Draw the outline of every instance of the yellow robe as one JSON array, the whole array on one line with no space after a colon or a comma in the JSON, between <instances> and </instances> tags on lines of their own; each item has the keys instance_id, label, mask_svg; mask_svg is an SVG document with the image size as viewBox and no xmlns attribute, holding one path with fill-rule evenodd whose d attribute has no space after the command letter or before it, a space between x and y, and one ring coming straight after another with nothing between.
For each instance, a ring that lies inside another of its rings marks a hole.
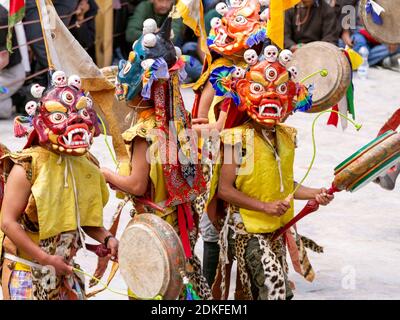
<instances>
[{"instance_id":1,"label":"yellow robe","mask_svg":"<svg viewBox=\"0 0 400 320\"><path fill-rule=\"evenodd\" d=\"M270 202L279 200L283 200L293 191L294 185L293 169L296 129L281 124L276 126L277 150L281 161L283 192L281 192L281 182L278 169L278 165L273 150L264 139L255 130L245 131L253 127L248 123L235 128L223 131L221 135L224 144L233 145L241 141L244 154L235 182L236 189L244 193L250 197L266 202ZM283 226L293 217L293 200L290 208L282 217L274 217L262 212L240 208L240 213L247 232L252 233L271 233ZM246 133L254 133L254 140L249 136L246 140Z\"/></svg>"},{"instance_id":2,"label":"yellow robe","mask_svg":"<svg viewBox=\"0 0 400 320\"><path fill-rule=\"evenodd\" d=\"M36 243L64 232L77 230L78 226L77 222L79 214L80 226L103 227L103 208L107 203L109 195L105 179L96 165L86 156L61 156L40 146L36 146L16 153L11 153L1 158L8 173L14 163L23 165L32 184L31 193L24 213L30 222L38 226L39 232L31 232L26 228L27 235ZM17 255L30 260L27 255L22 252ZM75 201L77 198L77 206Z\"/></svg>"}]
</instances>

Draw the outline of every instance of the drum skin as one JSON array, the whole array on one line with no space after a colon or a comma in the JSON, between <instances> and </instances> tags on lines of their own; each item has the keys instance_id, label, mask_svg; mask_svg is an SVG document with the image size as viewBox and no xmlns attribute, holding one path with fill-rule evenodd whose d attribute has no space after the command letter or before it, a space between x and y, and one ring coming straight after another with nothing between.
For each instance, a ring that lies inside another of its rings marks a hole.
<instances>
[{"instance_id":1,"label":"drum skin","mask_svg":"<svg viewBox=\"0 0 400 320\"><path fill-rule=\"evenodd\" d=\"M155 214L144 213L142 214L137 214L128 224L121 237L119 248L119 263L122 276L131 291L141 299L151 299L160 294L164 300L173 300L178 298L183 288L183 284L181 272L185 270L185 254L179 237L171 225L166 222Z\"/></svg>"},{"instance_id":2,"label":"drum skin","mask_svg":"<svg viewBox=\"0 0 400 320\"><path fill-rule=\"evenodd\" d=\"M345 190L354 191L360 188L368 182L374 179L381 172L392 165L400 158L400 134L393 131L388 131L388 132L378 137L352 155L335 168L335 178L333 184L338 190Z\"/></svg>"},{"instance_id":3,"label":"drum skin","mask_svg":"<svg viewBox=\"0 0 400 320\"><path fill-rule=\"evenodd\" d=\"M314 84L313 99L313 106L308 112L314 113L326 110L337 104L345 94L351 81L351 66L343 51L334 45L326 42L317 41L309 43L298 49L294 52L292 61L289 64L289 66L295 66L298 70L297 80L301 80L315 72L324 69L328 70L328 75L324 77L317 75L305 81L305 85Z\"/></svg>"},{"instance_id":4,"label":"drum skin","mask_svg":"<svg viewBox=\"0 0 400 320\"><path fill-rule=\"evenodd\" d=\"M386 10L381 15L383 23L382 25L375 24L372 19L371 15L366 13L365 7L367 0L360 0L360 14L362 22L369 34L376 40L382 43L389 44L400 44L400 18L399 20L400 9L399 0L374 0Z\"/></svg>"}]
</instances>

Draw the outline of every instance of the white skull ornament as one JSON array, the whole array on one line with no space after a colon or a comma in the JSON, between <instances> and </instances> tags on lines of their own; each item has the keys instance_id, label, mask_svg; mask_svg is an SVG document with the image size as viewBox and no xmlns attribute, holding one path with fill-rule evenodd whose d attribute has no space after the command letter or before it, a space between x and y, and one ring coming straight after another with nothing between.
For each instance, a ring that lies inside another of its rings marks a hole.
<instances>
[{"instance_id":1,"label":"white skull ornament","mask_svg":"<svg viewBox=\"0 0 400 320\"><path fill-rule=\"evenodd\" d=\"M52 76L52 81L53 85L57 86L58 87L62 87L67 86L67 78L64 72L62 71L55 71L53 75Z\"/></svg>"},{"instance_id":2,"label":"white skull ornament","mask_svg":"<svg viewBox=\"0 0 400 320\"><path fill-rule=\"evenodd\" d=\"M255 50L253 49L249 49L244 52L244 60L250 65L255 65L258 61L258 56Z\"/></svg>"},{"instance_id":3,"label":"white skull ornament","mask_svg":"<svg viewBox=\"0 0 400 320\"><path fill-rule=\"evenodd\" d=\"M298 76L298 69L294 66L290 66L292 67L288 68L288 71L290 75L292 80L296 81Z\"/></svg>"},{"instance_id":4,"label":"white skull ornament","mask_svg":"<svg viewBox=\"0 0 400 320\"><path fill-rule=\"evenodd\" d=\"M28 101L25 106L25 110L26 112L29 116L33 116L35 114L37 107L37 103L34 101Z\"/></svg>"},{"instance_id":5,"label":"white skull ornament","mask_svg":"<svg viewBox=\"0 0 400 320\"><path fill-rule=\"evenodd\" d=\"M215 9L219 14L223 16L224 14L228 12L228 7L225 3L221 2L216 5Z\"/></svg>"},{"instance_id":6,"label":"white skull ornament","mask_svg":"<svg viewBox=\"0 0 400 320\"><path fill-rule=\"evenodd\" d=\"M45 89L45 87L39 85L39 84L36 84L32 85L31 89L31 93L33 97L38 99L41 98L43 93Z\"/></svg>"},{"instance_id":7,"label":"white skull ornament","mask_svg":"<svg viewBox=\"0 0 400 320\"><path fill-rule=\"evenodd\" d=\"M77 75L71 75L68 79L68 86L71 86L77 89L78 90L80 90L82 85L80 77Z\"/></svg>"},{"instance_id":8,"label":"white skull ornament","mask_svg":"<svg viewBox=\"0 0 400 320\"><path fill-rule=\"evenodd\" d=\"M156 35L152 33L147 33L149 34L145 34L142 41L143 41L143 46L150 48L155 47L157 40Z\"/></svg>"},{"instance_id":9,"label":"white skull ornament","mask_svg":"<svg viewBox=\"0 0 400 320\"><path fill-rule=\"evenodd\" d=\"M293 55L291 51L286 49L284 50L282 50L279 56L279 61L282 66L286 66L292 59Z\"/></svg>"},{"instance_id":10,"label":"white skull ornament","mask_svg":"<svg viewBox=\"0 0 400 320\"><path fill-rule=\"evenodd\" d=\"M213 29L219 28L222 24L222 22L220 18L216 17L214 17L213 19L212 17L210 24Z\"/></svg>"},{"instance_id":11,"label":"white skull ornament","mask_svg":"<svg viewBox=\"0 0 400 320\"><path fill-rule=\"evenodd\" d=\"M267 21L269 18L269 10L268 8L266 9L265 10L261 12L260 17L261 20L263 21Z\"/></svg>"},{"instance_id":12,"label":"white skull ornament","mask_svg":"<svg viewBox=\"0 0 400 320\"><path fill-rule=\"evenodd\" d=\"M150 18L148 19L146 19L143 23L143 34L156 33L157 29L157 24L155 20Z\"/></svg>"},{"instance_id":13,"label":"white skull ornament","mask_svg":"<svg viewBox=\"0 0 400 320\"><path fill-rule=\"evenodd\" d=\"M239 67L235 67L235 70L232 71L232 77L235 78L244 78L245 74L245 70L243 68Z\"/></svg>"},{"instance_id":14,"label":"white skull ornament","mask_svg":"<svg viewBox=\"0 0 400 320\"><path fill-rule=\"evenodd\" d=\"M279 52L277 47L273 45L268 45L264 50L264 56L267 61L271 63L275 62L278 58L278 54Z\"/></svg>"}]
</instances>

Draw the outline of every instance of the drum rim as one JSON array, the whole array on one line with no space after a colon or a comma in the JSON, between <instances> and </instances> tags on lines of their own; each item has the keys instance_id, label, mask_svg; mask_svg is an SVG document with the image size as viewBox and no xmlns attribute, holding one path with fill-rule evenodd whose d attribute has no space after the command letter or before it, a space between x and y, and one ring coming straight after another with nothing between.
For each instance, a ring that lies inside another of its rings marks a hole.
<instances>
[{"instance_id":1,"label":"drum rim","mask_svg":"<svg viewBox=\"0 0 400 320\"><path fill-rule=\"evenodd\" d=\"M351 83L352 74L352 70L351 65L344 53L343 50L332 44L324 41L319 41L321 45L331 49L335 54L339 67L338 69L341 76L341 81L337 81L337 85L327 96L324 103L321 102L314 107L309 110L310 113L315 113L320 112L326 110L330 108L339 102L345 95L348 87ZM333 98L334 102L331 101Z\"/></svg>"},{"instance_id":2,"label":"drum rim","mask_svg":"<svg viewBox=\"0 0 400 320\"><path fill-rule=\"evenodd\" d=\"M313 105L311 109L306 112L309 113L315 113L320 112L326 110L330 108L343 98L346 93L346 91L351 82L351 66L341 49L330 43L322 41L314 41L304 45L301 49L313 49L322 47L327 50L330 55L334 56L336 64L336 70L338 74L335 81L335 85L333 87L324 97L319 99L315 101L313 99ZM331 100L335 98L336 103L333 103ZM336 98L338 91L341 94ZM299 64L293 63L294 67ZM342 79L339 82L338 79Z\"/></svg>"},{"instance_id":3,"label":"drum rim","mask_svg":"<svg viewBox=\"0 0 400 320\"><path fill-rule=\"evenodd\" d=\"M166 255L169 268L168 273L168 279L169 277L168 285L165 289L164 292L160 292L164 299L176 299L179 295L182 290L184 285L181 276L180 271L185 270L186 258L182 244L179 236L175 230L172 225L167 222L156 214L152 213L141 213L136 215L131 219L127 225L125 230L133 224L143 224L150 226L150 230L157 236L165 250L167 248L166 244L162 241L156 231L163 232L167 230L174 239L174 247L176 250L178 256L181 263L181 268L176 270L171 266L175 266L177 259L173 259L173 256ZM180 280L178 286L174 286L170 287L169 284L174 280L179 279ZM149 225L149 221L154 221L161 229L155 229L150 225Z\"/></svg>"},{"instance_id":4,"label":"drum rim","mask_svg":"<svg viewBox=\"0 0 400 320\"><path fill-rule=\"evenodd\" d=\"M392 41L385 38L381 36L385 33L383 33L382 30L374 29L370 27L373 26L377 26L372 20L372 18L367 15L366 11L361 8L365 8L366 2L368 0L361 0L359 5L360 11L361 20L363 24L363 25L368 32L374 39L384 44L394 44L392 45L400 44L400 35L397 41ZM390 12L387 9L386 12Z\"/></svg>"}]
</instances>

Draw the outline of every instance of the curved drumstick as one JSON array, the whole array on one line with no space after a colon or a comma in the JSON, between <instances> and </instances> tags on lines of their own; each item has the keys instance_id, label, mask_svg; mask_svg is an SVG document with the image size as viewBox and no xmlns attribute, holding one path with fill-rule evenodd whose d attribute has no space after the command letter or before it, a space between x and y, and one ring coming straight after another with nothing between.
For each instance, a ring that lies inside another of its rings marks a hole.
<instances>
[{"instance_id":1,"label":"curved drumstick","mask_svg":"<svg viewBox=\"0 0 400 320\"><path fill-rule=\"evenodd\" d=\"M303 209L292 219L284 226L276 231L273 236L272 241L276 240L277 238L283 234L292 226L307 215L318 210L319 208L319 204L316 200L312 199L314 200L309 200ZM331 195L337 192L342 191L338 189L333 185L328 189L327 194Z\"/></svg>"}]
</instances>

